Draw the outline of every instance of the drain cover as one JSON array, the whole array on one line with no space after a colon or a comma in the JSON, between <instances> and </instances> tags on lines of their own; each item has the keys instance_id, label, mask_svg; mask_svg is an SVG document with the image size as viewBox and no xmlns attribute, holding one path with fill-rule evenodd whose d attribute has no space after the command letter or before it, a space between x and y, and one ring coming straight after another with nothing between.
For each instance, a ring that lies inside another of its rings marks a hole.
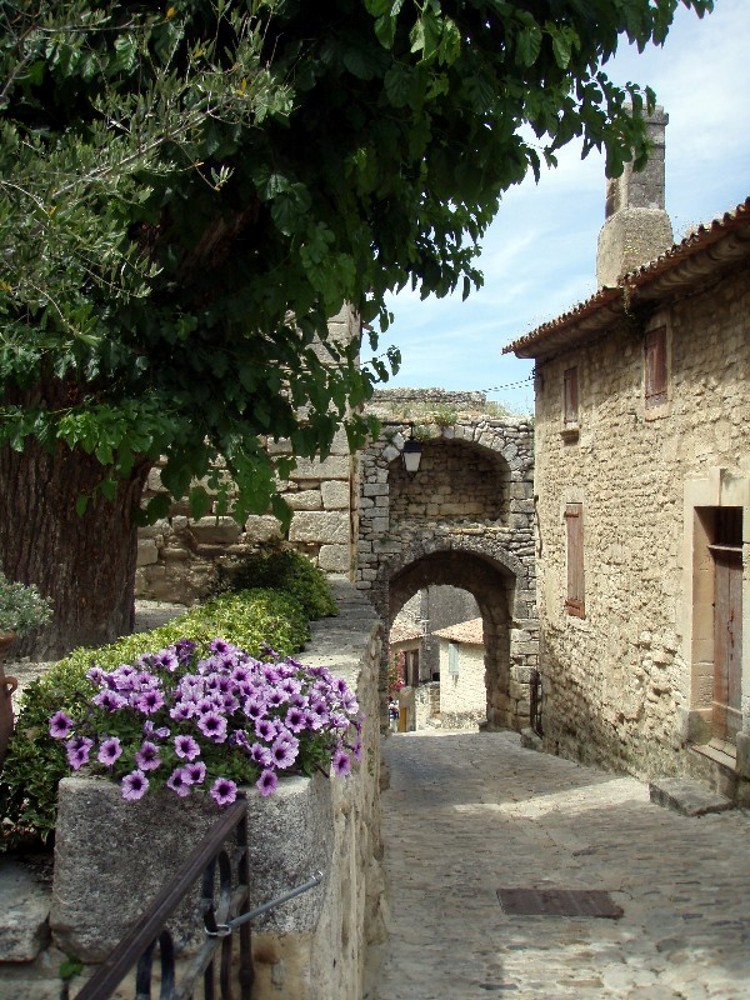
<instances>
[{"instance_id":1,"label":"drain cover","mask_svg":"<svg viewBox=\"0 0 750 1000\"><path fill-rule=\"evenodd\" d=\"M623 916L623 909L613 902L607 891L599 890L533 889L529 888L498 888L497 895L505 914L518 916L531 915L583 917L597 917L617 919Z\"/></svg>"}]
</instances>

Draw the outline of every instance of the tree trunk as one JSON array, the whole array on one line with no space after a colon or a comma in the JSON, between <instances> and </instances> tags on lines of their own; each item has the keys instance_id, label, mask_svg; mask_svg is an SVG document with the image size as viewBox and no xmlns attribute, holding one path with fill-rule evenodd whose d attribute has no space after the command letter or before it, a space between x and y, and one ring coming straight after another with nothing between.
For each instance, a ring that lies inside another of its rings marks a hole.
<instances>
[{"instance_id":1,"label":"tree trunk","mask_svg":"<svg viewBox=\"0 0 750 1000\"><path fill-rule=\"evenodd\" d=\"M81 449L59 444L51 454L41 448L33 438L27 438L23 453L0 447L0 562L8 578L38 585L40 591L53 599L54 617L50 625L17 642L15 652L42 660L59 659L75 647L101 645L132 631L134 620L134 588L137 548L137 528L134 517L150 465L146 460L135 466L131 479L120 482L115 498L111 503L98 494L90 502L83 517L76 512L76 503L80 495L88 495L106 477L107 469Z\"/></svg>"}]
</instances>

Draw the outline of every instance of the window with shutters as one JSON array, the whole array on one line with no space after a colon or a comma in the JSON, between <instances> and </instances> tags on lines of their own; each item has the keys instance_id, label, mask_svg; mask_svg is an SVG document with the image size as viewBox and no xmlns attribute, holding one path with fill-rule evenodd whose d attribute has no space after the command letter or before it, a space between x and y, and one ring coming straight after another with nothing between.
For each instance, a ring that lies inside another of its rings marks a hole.
<instances>
[{"instance_id":1,"label":"window with shutters","mask_svg":"<svg viewBox=\"0 0 750 1000\"><path fill-rule=\"evenodd\" d=\"M564 421L566 425L574 424L578 424L578 371L577 367L572 367L565 370L564 375Z\"/></svg>"},{"instance_id":2,"label":"window with shutters","mask_svg":"<svg viewBox=\"0 0 750 1000\"><path fill-rule=\"evenodd\" d=\"M583 527L583 505L579 503L571 503L566 505L565 512L567 543L567 592L565 604L565 608L568 613L582 618L585 614L585 597Z\"/></svg>"},{"instance_id":3,"label":"window with shutters","mask_svg":"<svg viewBox=\"0 0 750 1000\"><path fill-rule=\"evenodd\" d=\"M563 385L563 426L562 435L567 440L574 440L578 439L579 423L579 408L578 401L579 397L578 370L577 366L564 370Z\"/></svg>"},{"instance_id":4,"label":"window with shutters","mask_svg":"<svg viewBox=\"0 0 750 1000\"><path fill-rule=\"evenodd\" d=\"M667 329L665 325L646 332L645 336L644 353L644 400L646 410L651 410L664 405L668 402L668 369L667 346Z\"/></svg>"},{"instance_id":5,"label":"window with shutters","mask_svg":"<svg viewBox=\"0 0 750 1000\"><path fill-rule=\"evenodd\" d=\"M458 675L459 671L459 645L453 642L449 642L448 649L448 671L450 675Z\"/></svg>"}]
</instances>

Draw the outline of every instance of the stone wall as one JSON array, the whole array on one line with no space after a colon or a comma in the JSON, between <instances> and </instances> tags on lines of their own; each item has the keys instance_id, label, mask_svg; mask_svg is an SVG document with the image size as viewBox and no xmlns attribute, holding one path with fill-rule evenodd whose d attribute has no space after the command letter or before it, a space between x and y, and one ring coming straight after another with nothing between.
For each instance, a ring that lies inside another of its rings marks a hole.
<instances>
[{"instance_id":1,"label":"stone wall","mask_svg":"<svg viewBox=\"0 0 750 1000\"><path fill-rule=\"evenodd\" d=\"M750 510L750 430L746 389L750 375L749 332L750 298L746 268L666 305L647 319L621 321L597 341L537 364L537 465L539 533L538 587L541 633L545 741L547 748L642 775L680 772L695 766L695 755L683 753L689 742L708 738L699 725L710 713L711 690L699 668L707 657L696 632L694 563L708 554L705 544L699 552L695 525L703 506L733 504L744 510L744 565L748 566ZM582 503L585 558L585 617L566 614L566 504ZM667 403L648 411L644 404L644 329L667 326L669 383ZM563 373L574 364L578 369L578 427L563 426ZM743 652L745 731L750 707L748 641ZM750 635L747 567L743 596L745 635Z\"/></svg>"},{"instance_id":2,"label":"stone wall","mask_svg":"<svg viewBox=\"0 0 750 1000\"><path fill-rule=\"evenodd\" d=\"M139 599L175 602L190 605L205 596L217 563L251 553L260 545L281 538L279 522L271 515L252 515L241 526L232 517L209 514L197 521L190 518L185 503L173 504L168 517L140 530L136 579L136 594ZM326 573L350 575L355 556L352 525L357 499L352 490L357 458L350 455L344 431L336 435L330 455L324 460L299 459L295 470L279 490L293 510L288 539ZM145 502L160 491L159 469L155 468L149 476L144 497ZM267 445L272 452L289 454L289 448L283 441Z\"/></svg>"},{"instance_id":3,"label":"stone wall","mask_svg":"<svg viewBox=\"0 0 750 1000\"><path fill-rule=\"evenodd\" d=\"M213 508L197 522L190 517L187 502L172 504L168 516L139 532L136 596L140 599L192 604L204 597L218 561L240 557L262 544L280 537L280 524L271 514L250 516L242 525L229 516L218 516ZM327 459L299 459L288 481L280 483L280 492L293 511L288 539L326 573L351 576L356 557L357 457L350 454L344 430L337 432ZM345 309L329 322L332 338L345 342L355 334L359 320L351 310ZM150 473L144 494L144 503L162 491L158 466ZM270 455L291 455L289 441L269 439L265 443Z\"/></svg>"},{"instance_id":4,"label":"stone wall","mask_svg":"<svg viewBox=\"0 0 750 1000\"><path fill-rule=\"evenodd\" d=\"M377 682L383 631L368 603L343 581L335 586L341 616L314 623L312 641L299 658L312 665L324 665L354 688L365 716L363 759L348 778L326 780L290 779L277 798L261 799L251 789L248 808L252 859L253 906L307 879L316 867L324 868L324 883L257 922L253 938L256 976L254 1000L273 998L362 1000L367 947L384 938L379 791L380 766ZM146 847L134 831L139 807L149 808L150 802L124 803L114 785L98 780L65 779L56 842L56 862L51 925L54 943L65 953L89 961L101 961L123 929L158 890L166 870L187 854L216 815L211 807L188 824L179 818L191 800L172 800L170 818L164 823L160 805L154 818L166 841L158 849L150 839ZM135 880L139 894L131 892Z\"/></svg>"}]
</instances>

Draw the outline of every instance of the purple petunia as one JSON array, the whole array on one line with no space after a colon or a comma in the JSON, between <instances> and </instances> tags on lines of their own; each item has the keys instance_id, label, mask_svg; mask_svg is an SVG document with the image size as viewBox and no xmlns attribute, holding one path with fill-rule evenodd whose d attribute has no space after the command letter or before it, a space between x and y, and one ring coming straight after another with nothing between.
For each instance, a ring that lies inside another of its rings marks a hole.
<instances>
[{"instance_id":1,"label":"purple petunia","mask_svg":"<svg viewBox=\"0 0 750 1000\"><path fill-rule=\"evenodd\" d=\"M184 797L190 794L192 782L185 768L176 768L167 780L166 786L180 797Z\"/></svg>"},{"instance_id":2,"label":"purple petunia","mask_svg":"<svg viewBox=\"0 0 750 1000\"><path fill-rule=\"evenodd\" d=\"M163 694L157 689L152 688L144 691L136 697L134 704L137 709L144 714L149 715L154 714L165 704Z\"/></svg>"},{"instance_id":3,"label":"purple petunia","mask_svg":"<svg viewBox=\"0 0 750 1000\"><path fill-rule=\"evenodd\" d=\"M198 720L197 726L204 735L216 743L220 743L225 741L227 737L227 720L219 713L215 711L211 711L202 715Z\"/></svg>"},{"instance_id":4,"label":"purple petunia","mask_svg":"<svg viewBox=\"0 0 750 1000\"><path fill-rule=\"evenodd\" d=\"M179 758L191 761L200 756L200 746L192 736L188 735L179 735L175 738L174 745L176 754Z\"/></svg>"},{"instance_id":5,"label":"purple petunia","mask_svg":"<svg viewBox=\"0 0 750 1000\"><path fill-rule=\"evenodd\" d=\"M298 733L305 728L307 718L307 714L304 710L297 706L291 706L288 710L285 716L284 721L285 726L293 733Z\"/></svg>"},{"instance_id":6,"label":"purple petunia","mask_svg":"<svg viewBox=\"0 0 750 1000\"><path fill-rule=\"evenodd\" d=\"M294 659L271 653L273 662L259 660L221 639L212 641L208 655L202 657L196 644L185 639L107 671L93 665L87 675L93 689L88 712L79 719L60 711L49 717L50 735L64 741L69 764L76 771L92 759L94 770L121 780L122 796L137 801L152 787L166 787L180 798L204 787L218 805L227 805L237 799L237 782L255 782L262 796L275 792L281 774L308 767L311 761L329 761L332 774L348 775L354 759L361 758L361 721L356 698L345 682L322 667L308 667Z\"/></svg>"},{"instance_id":7,"label":"purple petunia","mask_svg":"<svg viewBox=\"0 0 750 1000\"><path fill-rule=\"evenodd\" d=\"M120 739L116 737L109 737L101 743L97 756L98 761L106 766L111 766L121 756L123 752Z\"/></svg>"},{"instance_id":8,"label":"purple petunia","mask_svg":"<svg viewBox=\"0 0 750 1000\"><path fill-rule=\"evenodd\" d=\"M183 770L189 780L193 784L200 784L205 780L207 771L206 766L202 761L197 761L186 764L183 768Z\"/></svg>"},{"instance_id":9,"label":"purple petunia","mask_svg":"<svg viewBox=\"0 0 750 1000\"><path fill-rule=\"evenodd\" d=\"M49 732L50 736L56 739L64 739L69 735L73 728L73 721L66 713L61 710L52 715L49 721Z\"/></svg>"},{"instance_id":10,"label":"purple petunia","mask_svg":"<svg viewBox=\"0 0 750 1000\"><path fill-rule=\"evenodd\" d=\"M93 740L87 737L79 736L71 738L68 743L66 749L66 754L69 765L73 770L78 770L88 763L91 750L93 746Z\"/></svg>"},{"instance_id":11,"label":"purple petunia","mask_svg":"<svg viewBox=\"0 0 750 1000\"><path fill-rule=\"evenodd\" d=\"M261 796L267 796L271 794L277 789L278 783L278 779L276 773L272 770L263 770L255 785L259 790Z\"/></svg>"},{"instance_id":12,"label":"purple petunia","mask_svg":"<svg viewBox=\"0 0 750 1000\"><path fill-rule=\"evenodd\" d=\"M114 712L127 705L127 700L122 694L110 689L104 689L92 699L93 704L109 712Z\"/></svg>"},{"instance_id":13,"label":"purple petunia","mask_svg":"<svg viewBox=\"0 0 750 1000\"><path fill-rule=\"evenodd\" d=\"M220 806L231 804L236 800L237 792L237 786L234 781L220 776L214 783L211 788L210 793L215 802Z\"/></svg>"},{"instance_id":14,"label":"purple petunia","mask_svg":"<svg viewBox=\"0 0 750 1000\"><path fill-rule=\"evenodd\" d=\"M139 750L135 756L135 761L138 768L142 771L148 771L157 769L161 763L159 756L159 748L152 742L148 741L144 741Z\"/></svg>"},{"instance_id":15,"label":"purple petunia","mask_svg":"<svg viewBox=\"0 0 750 1000\"><path fill-rule=\"evenodd\" d=\"M270 749L271 754L274 766L280 770L284 770L293 764L297 755L299 743L294 737L281 735L275 740Z\"/></svg>"},{"instance_id":16,"label":"purple petunia","mask_svg":"<svg viewBox=\"0 0 750 1000\"><path fill-rule=\"evenodd\" d=\"M342 748L338 748L333 755L332 766L335 774L340 777L348 775L351 770L351 758Z\"/></svg>"},{"instance_id":17,"label":"purple petunia","mask_svg":"<svg viewBox=\"0 0 750 1000\"><path fill-rule=\"evenodd\" d=\"M121 782L122 797L129 801L135 801L141 799L147 791L149 787L149 782L145 774L140 770L135 770L124 776Z\"/></svg>"},{"instance_id":18,"label":"purple petunia","mask_svg":"<svg viewBox=\"0 0 750 1000\"><path fill-rule=\"evenodd\" d=\"M268 719L261 719L256 722L254 728L256 734L259 738L269 742L273 741L279 733L276 722Z\"/></svg>"},{"instance_id":19,"label":"purple petunia","mask_svg":"<svg viewBox=\"0 0 750 1000\"><path fill-rule=\"evenodd\" d=\"M270 768L274 762L269 748L257 742L250 747L250 757L255 763L265 768Z\"/></svg>"}]
</instances>

